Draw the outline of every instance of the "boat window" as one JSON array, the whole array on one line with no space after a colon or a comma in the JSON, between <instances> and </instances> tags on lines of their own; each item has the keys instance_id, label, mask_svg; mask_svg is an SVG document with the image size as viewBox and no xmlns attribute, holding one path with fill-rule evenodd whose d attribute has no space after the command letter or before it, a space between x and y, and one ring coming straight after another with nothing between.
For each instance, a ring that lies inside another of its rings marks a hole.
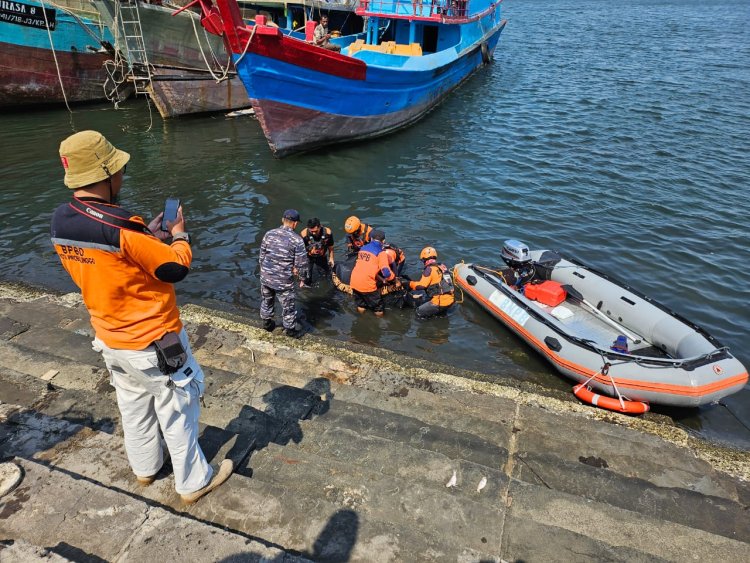
<instances>
[{"instance_id":1,"label":"boat window","mask_svg":"<svg viewBox=\"0 0 750 563\"><path fill-rule=\"evenodd\" d=\"M438 34L438 26L429 26L425 25L423 29L423 39L422 46L423 52L432 53L437 52Z\"/></svg>"}]
</instances>

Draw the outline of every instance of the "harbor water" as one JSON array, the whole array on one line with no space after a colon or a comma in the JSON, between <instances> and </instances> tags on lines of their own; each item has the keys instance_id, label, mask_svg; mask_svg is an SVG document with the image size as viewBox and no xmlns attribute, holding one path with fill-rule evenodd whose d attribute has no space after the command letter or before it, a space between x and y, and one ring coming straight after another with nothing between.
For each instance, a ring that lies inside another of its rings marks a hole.
<instances>
[{"instance_id":1,"label":"harbor water","mask_svg":"<svg viewBox=\"0 0 750 563\"><path fill-rule=\"evenodd\" d=\"M419 124L387 137L279 160L272 157L258 123L250 117L201 116L163 121L144 100L129 100L118 109L103 105L0 114L0 206L2 278L67 291L76 289L63 271L48 238L52 208L69 198L57 152L60 141L75 130L96 129L132 155L122 195L122 205L151 219L169 194L181 198L194 244L193 272L178 287L179 298L232 309L237 314L256 316L259 304L258 251L263 232L278 225L284 209L294 207L306 218L318 217L335 232L337 255L343 255L343 222L352 213L380 228L407 253L407 273L418 275L418 254L423 245L435 246L445 264L467 261L498 265L502 240L515 237L535 248L556 248L622 280L708 330L750 367L750 286L745 268L750 262L748 183L750 176L750 4L744 0L636 0L626 3L611 0L508 0L502 4L508 22L492 64L483 68ZM357 315L351 300L325 283L300 293L300 305L313 333L367 345L372 344L500 377L528 380L563 390L572 386L520 340L467 299L444 318L419 323L410 310L389 310L383 319ZM750 430L743 434L724 405L668 414L701 436L750 448ZM747 388L733 400L750 399Z\"/></svg>"}]
</instances>

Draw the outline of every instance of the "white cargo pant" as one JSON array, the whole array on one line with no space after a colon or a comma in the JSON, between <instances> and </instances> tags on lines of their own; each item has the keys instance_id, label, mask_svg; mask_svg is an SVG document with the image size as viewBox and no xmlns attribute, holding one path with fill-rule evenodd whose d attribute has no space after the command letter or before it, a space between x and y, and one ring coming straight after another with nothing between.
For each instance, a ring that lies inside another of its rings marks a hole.
<instances>
[{"instance_id":1,"label":"white cargo pant","mask_svg":"<svg viewBox=\"0 0 750 563\"><path fill-rule=\"evenodd\" d=\"M212 472L198 443L198 424L200 409L199 399L204 389L204 374L192 354L184 328L179 335L188 357L184 366L171 376L175 386L166 387L170 378L159 371L155 351L153 345L139 351L108 348L98 337L92 342L94 350L101 352L111 376L111 382L115 388L123 426L125 447L129 462L136 476L145 477L154 475L162 468L164 458L159 431L160 427L170 453L175 481L175 488L178 494L187 494L207 486L212 476Z\"/></svg>"}]
</instances>

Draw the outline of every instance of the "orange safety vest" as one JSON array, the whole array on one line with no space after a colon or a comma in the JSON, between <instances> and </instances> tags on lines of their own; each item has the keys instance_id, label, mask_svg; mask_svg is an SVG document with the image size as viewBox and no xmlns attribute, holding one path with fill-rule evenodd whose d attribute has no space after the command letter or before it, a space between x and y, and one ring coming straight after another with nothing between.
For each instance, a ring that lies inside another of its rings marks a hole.
<instances>
[{"instance_id":1,"label":"orange safety vest","mask_svg":"<svg viewBox=\"0 0 750 563\"><path fill-rule=\"evenodd\" d=\"M51 228L52 241L63 266L80 289L97 337L112 349L142 350L171 331L178 332L183 328L177 307L173 283L186 277L193 253L188 242L179 239L168 246L150 233L140 217L132 216L121 208L104 203L100 200L74 200L75 204L83 203L83 208L77 208L72 204L62 204L54 213Z\"/></svg>"}]
</instances>

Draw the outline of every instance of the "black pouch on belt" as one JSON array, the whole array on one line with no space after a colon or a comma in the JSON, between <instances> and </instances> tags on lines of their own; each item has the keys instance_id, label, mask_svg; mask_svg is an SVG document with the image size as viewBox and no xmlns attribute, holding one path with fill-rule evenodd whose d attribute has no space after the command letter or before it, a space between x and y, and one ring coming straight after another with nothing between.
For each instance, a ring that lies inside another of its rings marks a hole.
<instances>
[{"instance_id":1,"label":"black pouch on belt","mask_svg":"<svg viewBox=\"0 0 750 563\"><path fill-rule=\"evenodd\" d=\"M173 374L186 363L187 359L187 354L176 332L168 332L160 339L153 342L156 352L159 370L165 375Z\"/></svg>"}]
</instances>

